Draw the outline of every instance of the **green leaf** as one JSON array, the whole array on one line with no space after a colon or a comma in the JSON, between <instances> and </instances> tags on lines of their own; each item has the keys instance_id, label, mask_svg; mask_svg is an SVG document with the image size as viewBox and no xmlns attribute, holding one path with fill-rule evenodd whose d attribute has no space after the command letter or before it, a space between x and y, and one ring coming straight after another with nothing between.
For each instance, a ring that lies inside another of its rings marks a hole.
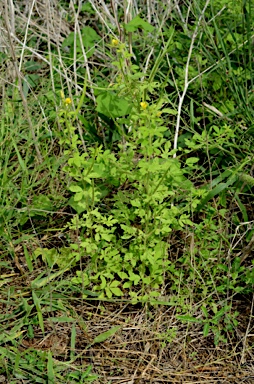
<instances>
[{"instance_id":1,"label":"green leaf","mask_svg":"<svg viewBox=\"0 0 254 384\"><path fill-rule=\"evenodd\" d=\"M44 248L37 248L34 252L34 257L37 258L38 256L42 256L43 261L51 268L56 262L56 261L59 256L57 249L53 248L52 249Z\"/></svg>"},{"instance_id":2,"label":"green leaf","mask_svg":"<svg viewBox=\"0 0 254 384\"><path fill-rule=\"evenodd\" d=\"M75 51L74 49L74 45L76 42L76 53L80 55L82 55L82 48L81 44L82 44L86 53L87 58L89 58L93 55L95 47L94 48L95 42L99 42L100 38L100 37L92 27L86 26L81 31L81 35L82 41L80 41L80 39L78 35L73 32L70 33L67 38L63 41L62 46L62 48L65 52L65 54L69 52L70 52L70 56L74 57L73 56ZM70 49L63 49L67 47Z\"/></svg>"},{"instance_id":3,"label":"green leaf","mask_svg":"<svg viewBox=\"0 0 254 384\"><path fill-rule=\"evenodd\" d=\"M134 283L135 286L140 280L140 276L136 274L131 271L129 273L129 280L133 281Z\"/></svg>"},{"instance_id":4,"label":"green leaf","mask_svg":"<svg viewBox=\"0 0 254 384\"><path fill-rule=\"evenodd\" d=\"M110 284L110 289L113 288L118 287L120 283L119 281L115 280Z\"/></svg>"},{"instance_id":5,"label":"green leaf","mask_svg":"<svg viewBox=\"0 0 254 384\"><path fill-rule=\"evenodd\" d=\"M40 215L43 216L47 216L48 214L47 212L43 212L43 210L48 211L52 211L53 209L53 205L51 201L48 196L43 195L39 195L34 197L32 202L32 206L30 209L30 216Z\"/></svg>"},{"instance_id":6,"label":"green leaf","mask_svg":"<svg viewBox=\"0 0 254 384\"><path fill-rule=\"evenodd\" d=\"M22 169L25 175L27 172L27 168L25 162L24 162L19 150L12 136L11 136L13 147L15 148L16 154L18 158L19 163Z\"/></svg>"},{"instance_id":7,"label":"green leaf","mask_svg":"<svg viewBox=\"0 0 254 384\"><path fill-rule=\"evenodd\" d=\"M106 287L107 283L107 282L104 276L102 275L100 276L101 282L100 289L102 290Z\"/></svg>"},{"instance_id":8,"label":"green leaf","mask_svg":"<svg viewBox=\"0 0 254 384\"><path fill-rule=\"evenodd\" d=\"M85 211L86 211L87 207L88 207L87 200L86 198L81 199L80 201L76 201L74 200L74 196L72 196L68 202L68 206L69 205L79 214L80 214Z\"/></svg>"},{"instance_id":9,"label":"green leaf","mask_svg":"<svg viewBox=\"0 0 254 384\"><path fill-rule=\"evenodd\" d=\"M192 165L200 160L198 159L200 158L190 157L192 158L188 158L186 161L186 165Z\"/></svg>"},{"instance_id":10,"label":"green leaf","mask_svg":"<svg viewBox=\"0 0 254 384\"><path fill-rule=\"evenodd\" d=\"M229 312L230 306L226 306L224 307L217 312L213 318L212 321L215 324L217 324L218 321L228 310Z\"/></svg>"},{"instance_id":11,"label":"green leaf","mask_svg":"<svg viewBox=\"0 0 254 384\"><path fill-rule=\"evenodd\" d=\"M141 29L147 32L152 32L154 29L154 27L146 21L142 19L138 16L134 17L129 23L124 25L126 32L133 32L137 30L137 29Z\"/></svg>"},{"instance_id":12,"label":"green leaf","mask_svg":"<svg viewBox=\"0 0 254 384\"><path fill-rule=\"evenodd\" d=\"M55 382L55 376L53 366L53 360L52 355L50 349L48 352L47 373L48 379L47 383L48 382L50 384L54 384Z\"/></svg>"},{"instance_id":13,"label":"green leaf","mask_svg":"<svg viewBox=\"0 0 254 384\"><path fill-rule=\"evenodd\" d=\"M95 13L94 9L93 9L91 4L89 2L85 2L82 6L81 8L81 12L86 12L90 14L90 15L94 15Z\"/></svg>"},{"instance_id":14,"label":"green leaf","mask_svg":"<svg viewBox=\"0 0 254 384\"><path fill-rule=\"evenodd\" d=\"M117 326L113 327L109 330L103 333L102 333L94 339L92 344L100 343L106 340L116 333L121 327L122 326Z\"/></svg>"},{"instance_id":15,"label":"green leaf","mask_svg":"<svg viewBox=\"0 0 254 384\"><path fill-rule=\"evenodd\" d=\"M110 287L106 287L105 290L107 296L110 300L112 297L112 293L110 289L108 288Z\"/></svg>"},{"instance_id":16,"label":"green leaf","mask_svg":"<svg viewBox=\"0 0 254 384\"><path fill-rule=\"evenodd\" d=\"M128 275L124 272L117 272L118 275L122 280L127 279L128 279Z\"/></svg>"},{"instance_id":17,"label":"green leaf","mask_svg":"<svg viewBox=\"0 0 254 384\"><path fill-rule=\"evenodd\" d=\"M207 202L213 198L214 196L218 195L223 191L228 188L230 184L233 184L236 180L236 178L232 177L225 183L220 183L208 193L197 208L197 211L199 211L204 207L206 206Z\"/></svg>"},{"instance_id":18,"label":"green leaf","mask_svg":"<svg viewBox=\"0 0 254 384\"><path fill-rule=\"evenodd\" d=\"M129 282L125 282L123 285L123 288L126 289L130 288L131 286L132 288L133 282L131 281L127 281Z\"/></svg>"},{"instance_id":19,"label":"green leaf","mask_svg":"<svg viewBox=\"0 0 254 384\"><path fill-rule=\"evenodd\" d=\"M252 187L254 186L254 177L250 176L252 175L246 174L241 174L240 177L241 180L246 184Z\"/></svg>"},{"instance_id":20,"label":"green leaf","mask_svg":"<svg viewBox=\"0 0 254 384\"><path fill-rule=\"evenodd\" d=\"M182 321L193 322L200 322L202 321L189 315L177 315L176 317L180 320Z\"/></svg>"},{"instance_id":21,"label":"green leaf","mask_svg":"<svg viewBox=\"0 0 254 384\"><path fill-rule=\"evenodd\" d=\"M205 306L201 306L203 307L201 308L206 318L208 318L209 315L208 314L207 308Z\"/></svg>"},{"instance_id":22,"label":"green leaf","mask_svg":"<svg viewBox=\"0 0 254 384\"><path fill-rule=\"evenodd\" d=\"M37 316L39 324L43 334L43 336L45 332L44 327L44 323L42 313L40 302L40 301L35 292L33 291L32 290L32 295L33 299L37 312Z\"/></svg>"},{"instance_id":23,"label":"green leaf","mask_svg":"<svg viewBox=\"0 0 254 384\"><path fill-rule=\"evenodd\" d=\"M24 63L24 68L28 71L33 72L31 71L36 71L42 68L42 64L40 64L40 63L36 61L31 60Z\"/></svg>"},{"instance_id":24,"label":"green leaf","mask_svg":"<svg viewBox=\"0 0 254 384\"><path fill-rule=\"evenodd\" d=\"M67 267L63 269L54 273L50 274L47 276L43 278L40 278L43 276L44 272L39 275L33 282L32 280L31 287L34 288L40 288L48 284L49 284L49 282L53 280L57 277L63 274L69 269L71 268L69 267Z\"/></svg>"},{"instance_id":25,"label":"green leaf","mask_svg":"<svg viewBox=\"0 0 254 384\"><path fill-rule=\"evenodd\" d=\"M101 39L99 35L97 33L92 27L86 26L81 30L82 40L85 48L88 48L93 46L95 42L100 40Z\"/></svg>"},{"instance_id":26,"label":"green leaf","mask_svg":"<svg viewBox=\"0 0 254 384\"><path fill-rule=\"evenodd\" d=\"M23 245L23 249L27 265L27 266L29 270L29 272L32 272L33 270L33 266L32 259L25 245Z\"/></svg>"},{"instance_id":27,"label":"green leaf","mask_svg":"<svg viewBox=\"0 0 254 384\"><path fill-rule=\"evenodd\" d=\"M208 336L210 327L209 323L206 323L203 328L203 336L206 337Z\"/></svg>"},{"instance_id":28,"label":"green leaf","mask_svg":"<svg viewBox=\"0 0 254 384\"><path fill-rule=\"evenodd\" d=\"M123 294L123 292L119 289L121 288L114 288L110 287L111 292L116 296L122 296Z\"/></svg>"},{"instance_id":29,"label":"green leaf","mask_svg":"<svg viewBox=\"0 0 254 384\"><path fill-rule=\"evenodd\" d=\"M50 321L56 323L61 323L74 322L74 319L70 317L64 316L60 317L51 317L47 319Z\"/></svg>"},{"instance_id":30,"label":"green leaf","mask_svg":"<svg viewBox=\"0 0 254 384\"><path fill-rule=\"evenodd\" d=\"M238 205L238 206L240 209L243 216L243 220L244 222L248 222L249 220L248 213L246 208L239 197L237 193L235 196L234 196L237 201Z\"/></svg>"},{"instance_id":31,"label":"green leaf","mask_svg":"<svg viewBox=\"0 0 254 384\"><path fill-rule=\"evenodd\" d=\"M76 328L74 322L72 326L71 337L71 344L70 355L70 359L73 360L75 356L75 352L76 338Z\"/></svg>"},{"instance_id":32,"label":"green leaf","mask_svg":"<svg viewBox=\"0 0 254 384\"><path fill-rule=\"evenodd\" d=\"M80 186L76 185L73 185L69 187L69 190L72 192L83 192L83 190Z\"/></svg>"},{"instance_id":33,"label":"green leaf","mask_svg":"<svg viewBox=\"0 0 254 384\"><path fill-rule=\"evenodd\" d=\"M106 91L97 96L96 100L97 104L96 110L100 113L101 113L108 117L113 118L122 117L129 114L131 110L132 107L128 101L122 97L120 97L116 94L110 91Z\"/></svg>"},{"instance_id":34,"label":"green leaf","mask_svg":"<svg viewBox=\"0 0 254 384\"><path fill-rule=\"evenodd\" d=\"M163 113L167 113L171 115L177 115L178 113L179 112L175 110L170 108L165 108L160 111Z\"/></svg>"}]
</instances>

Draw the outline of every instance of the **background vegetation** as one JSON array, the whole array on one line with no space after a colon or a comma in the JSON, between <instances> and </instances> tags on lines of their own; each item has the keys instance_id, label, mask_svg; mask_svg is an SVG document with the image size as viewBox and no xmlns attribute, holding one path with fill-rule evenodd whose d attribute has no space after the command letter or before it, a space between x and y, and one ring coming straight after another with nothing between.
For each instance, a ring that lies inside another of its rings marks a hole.
<instances>
[{"instance_id":1,"label":"background vegetation","mask_svg":"<svg viewBox=\"0 0 254 384\"><path fill-rule=\"evenodd\" d=\"M0 381L8 383L160 383L213 383L221 379L228 383L253 382L253 289L254 213L253 209L254 177L253 72L254 12L252 0L132 1L5 1L0 6L1 124L0 171Z\"/></svg>"}]
</instances>

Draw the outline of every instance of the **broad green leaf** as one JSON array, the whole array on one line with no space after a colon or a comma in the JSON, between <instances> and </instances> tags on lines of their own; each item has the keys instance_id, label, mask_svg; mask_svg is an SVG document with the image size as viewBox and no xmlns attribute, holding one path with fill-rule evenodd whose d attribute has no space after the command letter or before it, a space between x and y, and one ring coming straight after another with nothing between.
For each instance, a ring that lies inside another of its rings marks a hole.
<instances>
[{"instance_id":1,"label":"broad green leaf","mask_svg":"<svg viewBox=\"0 0 254 384\"><path fill-rule=\"evenodd\" d=\"M112 118L122 117L130 113L132 107L128 101L122 97L119 96L111 91L106 91L104 92L99 94L96 99L97 105L97 106L96 110L100 113Z\"/></svg>"},{"instance_id":2,"label":"broad green leaf","mask_svg":"<svg viewBox=\"0 0 254 384\"><path fill-rule=\"evenodd\" d=\"M188 158L186 161L186 165L193 165L193 164L198 162L199 160L199 158L191 157L192 158Z\"/></svg>"},{"instance_id":3,"label":"broad green leaf","mask_svg":"<svg viewBox=\"0 0 254 384\"><path fill-rule=\"evenodd\" d=\"M84 194L84 191L80 192L79 192L75 194L74 199L75 202L80 202L84 196L85 192Z\"/></svg>"},{"instance_id":4,"label":"broad green leaf","mask_svg":"<svg viewBox=\"0 0 254 384\"><path fill-rule=\"evenodd\" d=\"M177 115L178 113L178 111L170 108L165 108L160 111L163 113L167 113L173 115Z\"/></svg>"},{"instance_id":5,"label":"broad green leaf","mask_svg":"<svg viewBox=\"0 0 254 384\"><path fill-rule=\"evenodd\" d=\"M112 297L112 293L109 287L106 287L105 290L107 296L110 300ZM103 293L102 291L102 294L104 297Z\"/></svg>"},{"instance_id":6,"label":"broad green leaf","mask_svg":"<svg viewBox=\"0 0 254 384\"><path fill-rule=\"evenodd\" d=\"M29 61L24 62L24 68L28 71L33 72L31 71L36 71L42 68L42 64L39 63L39 62L31 60L27 60Z\"/></svg>"},{"instance_id":7,"label":"broad green leaf","mask_svg":"<svg viewBox=\"0 0 254 384\"><path fill-rule=\"evenodd\" d=\"M121 327L122 326L116 326L114 327L113 327L109 330L103 333L102 333L96 337L94 338L96 339L94 339L92 344L100 343L106 340L115 334Z\"/></svg>"},{"instance_id":8,"label":"broad green leaf","mask_svg":"<svg viewBox=\"0 0 254 384\"><path fill-rule=\"evenodd\" d=\"M82 192L83 190L80 186L76 185L73 185L69 187L69 190L72 192L77 192L75 193L79 192Z\"/></svg>"},{"instance_id":9,"label":"broad green leaf","mask_svg":"<svg viewBox=\"0 0 254 384\"><path fill-rule=\"evenodd\" d=\"M64 40L62 44L62 48L65 52L65 54L69 52L70 52L70 56L74 57L73 56L75 51L74 49L74 45L76 42L76 52L78 55L82 55L82 48L81 43L86 53L87 58L89 58L93 55L95 47L95 43L100 41L100 37L92 27L86 26L81 31L81 35L82 41L80 41L80 39L79 35L72 32L68 35L68 37Z\"/></svg>"},{"instance_id":10,"label":"broad green leaf","mask_svg":"<svg viewBox=\"0 0 254 384\"><path fill-rule=\"evenodd\" d=\"M81 30L82 40L85 48L88 49L93 46L95 42L99 41L101 39L100 37L94 29L88 26L86 26Z\"/></svg>"},{"instance_id":11,"label":"broad green leaf","mask_svg":"<svg viewBox=\"0 0 254 384\"><path fill-rule=\"evenodd\" d=\"M133 32L137 30L137 29L141 29L147 32L152 32L154 29L154 27L146 21L142 19L138 16L137 16L131 20L127 25L126 23L124 27L127 33L128 32Z\"/></svg>"},{"instance_id":12,"label":"broad green leaf","mask_svg":"<svg viewBox=\"0 0 254 384\"><path fill-rule=\"evenodd\" d=\"M118 272L118 275L122 280L127 279L128 279L128 275L124 272Z\"/></svg>"},{"instance_id":13,"label":"broad green leaf","mask_svg":"<svg viewBox=\"0 0 254 384\"><path fill-rule=\"evenodd\" d=\"M176 317L180 320L190 322L200 322L202 321L189 315L177 315Z\"/></svg>"},{"instance_id":14,"label":"broad green leaf","mask_svg":"<svg viewBox=\"0 0 254 384\"><path fill-rule=\"evenodd\" d=\"M123 285L123 288L126 289L130 288L133 284L133 282L131 281L127 281L129 282L125 282Z\"/></svg>"},{"instance_id":15,"label":"broad green leaf","mask_svg":"<svg viewBox=\"0 0 254 384\"><path fill-rule=\"evenodd\" d=\"M89 2L85 2L82 6L81 8L81 12L86 12L90 14L90 15L94 15L95 13L95 12L92 6Z\"/></svg>"},{"instance_id":16,"label":"broad green leaf","mask_svg":"<svg viewBox=\"0 0 254 384\"><path fill-rule=\"evenodd\" d=\"M122 296L123 294L123 293L120 289L120 288L115 287L114 289L114 287L110 287L111 292L116 296Z\"/></svg>"},{"instance_id":17,"label":"broad green leaf","mask_svg":"<svg viewBox=\"0 0 254 384\"><path fill-rule=\"evenodd\" d=\"M114 280L110 285L110 289L113 288L118 287L120 283L120 281Z\"/></svg>"},{"instance_id":18,"label":"broad green leaf","mask_svg":"<svg viewBox=\"0 0 254 384\"><path fill-rule=\"evenodd\" d=\"M32 206L30 209L30 215L34 216L35 215L48 215L48 213L46 212L41 212L42 209L43 210L48 211L52 211L53 209L53 205L51 201L48 196L42 194L34 197L32 202ZM39 212L36 210L40 210ZM33 211L34 208L34 213Z\"/></svg>"},{"instance_id":19,"label":"broad green leaf","mask_svg":"<svg viewBox=\"0 0 254 384\"><path fill-rule=\"evenodd\" d=\"M79 201L75 201L74 196L73 196L69 199L68 204L79 214L80 214L85 211L86 211L88 206L90 206L87 203L87 199L83 197L84 198Z\"/></svg>"},{"instance_id":20,"label":"broad green leaf","mask_svg":"<svg viewBox=\"0 0 254 384\"><path fill-rule=\"evenodd\" d=\"M208 336L210 327L209 323L206 323L203 328L203 333L204 337Z\"/></svg>"},{"instance_id":21,"label":"broad green leaf","mask_svg":"<svg viewBox=\"0 0 254 384\"><path fill-rule=\"evenodd\" d=\"M132 272L129 272L129 279L134 282L135 286L140 280L140 276Z\"/></svg>"}]
</instances>

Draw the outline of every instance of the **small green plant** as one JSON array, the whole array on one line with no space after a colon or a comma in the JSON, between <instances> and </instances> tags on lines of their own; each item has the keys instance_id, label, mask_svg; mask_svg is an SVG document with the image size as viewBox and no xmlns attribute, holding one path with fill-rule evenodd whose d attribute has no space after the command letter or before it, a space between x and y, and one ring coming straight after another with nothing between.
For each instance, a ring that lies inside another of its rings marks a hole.
<instances>
[{"instance_id":1,"label":"small green plant","mask_svg":"<svg viewBox=\"0 0 254 384\"><path fill-rule=\"evenodd\" d=\"M231 307L229 305L225 305L220 309L218 309L218 305L215 304L215 302L211 302L208 311L208 306L204 304L201 308L204 318L200 318L189 315L177 315L177 318L183 322L193 323L197 323L201 325L203 329L203 336L208 337L212 333L214 337L214 342L217 346L220 342L227 343L228 339L228 335L233 333L235 328L238 324L238 321L236 319L239 314L236 310L233 314L231 311Z\"/></svg>"},{"instance_id":2,"label":"small green plant","mask_svg":"<svg viewBox=\"0 0 254 384\"><path fill-rule=\"evenodd\" d=\"M120 58L117 67L120 73L116 84L98 96L98 108L105 114L115 118L130 112L129 116L123 120L129 127L130 132L122 135L122 141L114 152L99 146L95 148L88 147L83 154L78 146L81 143L71 121L73 113L67 105L63 111L61 122L66 126L65 135L62 141L69 149L70 156L65 171L75 180L69 188L73 193L72 206L77 208L78 214L68 227L73 230L79 230L81 234L79 244L71 244L73 258L79 261L82 256L89 258L86 272L77 272L77 276L72 281L87 286L92 283L95 290L101 292L101 297L123 296L127 290L134 300L146 300L151 296L155 297L159 295L159 289L171 264L167 257L168 247L167 239L172 230L177 230L192 224L190 217L191 207L200 195L185 176L179 161L173 158L174 151L170 150L170 142L164 138L165 127L162 115L174 113L171 109L163 108L164 100L160 99L155 102L151 100L159 84L138 80L143 74L138 72L136 66L131 65L130 56L122 43L118 49ZM122 122L120 118L115 120L121 130ZM110 214L104 210L107 204ZM113 89L115 96L110 95ZM126 62L127 58L129 63L127 68ZM187 163L191 165L190 158Z\"/></svg>"},{"instance_id":3,"label":"small green plant","mask_svg":"<svg viewBox=\"0 0 254 384\"><path fill-rule=\"evenodd\" d=\"M171 328L170 328L165 332L163 332L158 335L159 339L161 342L161 347L164 348L169 344L175 340L177 336L177 328L175 327Z\"/></svg>"},{"instance_id":4,"label":"small green plant","mask_svg":"<svg viewBox=\"0 0 254 384\"><path fill-rule=\"evenodd\" d=\"M47 382L52 384L56 382L61 383L71 382L74 383L92 383L97 380L98 376L93 374L91 365L85 368L77 366L74 371L70 372L71 363L67 362L63 364L59 361L53 359L50 351L45 351L30 349L26 353L21 353L16 347L12 346L8 348L0 347L0 361L1 363L0 374L5 375L9 382L11 377L15 380L28 380L32 383L43 383ZM33 370L30 369L32 365ZM16 383L18 381L11 381Z\"/></svg>"}]
</instances>

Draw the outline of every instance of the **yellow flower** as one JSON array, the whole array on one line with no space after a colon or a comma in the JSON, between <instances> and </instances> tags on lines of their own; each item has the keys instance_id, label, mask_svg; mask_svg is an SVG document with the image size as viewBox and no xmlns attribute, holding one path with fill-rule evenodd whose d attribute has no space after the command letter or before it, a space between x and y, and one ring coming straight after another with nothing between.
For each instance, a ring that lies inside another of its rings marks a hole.
<instances>
[{"instance_id":1,"label":"yellow flower","mask_svg":"<svg viewBox=\"0 0 254 384\"><path fill-rule=\"evenodd\" d=\"M161 117L162 113L160 110L159 112L157 112L156 116L159 117Z\"/></svg>"},{"instance_id":2,"label":"yellow flower","mask_svg":"<svg viewBox=\"0 0 254 384\"><path fill-rule=\"evenodd\" d=\"M66 106L67 105L70 105L72 101L71 102L71 98L66 98L64 102Z\"/></svg>"},{"instance_id":3,"label":"yellow flower","mask_svg":"<svg viewBox=\"0 0 254 384\"><path fill-rule=\"evenodd\" d=\"M111 44L112 42L112 45L116 47L117 46L119 45L119 40L115 39L112 39Z\"/></svg>"},{"instance_id":4,"label":"yellow flower","mask_svg":"<svg viewBox=\"0 0 254 384\"><path fill-rule=\"evenodd\" d=\"M64 93L63 89L62 91L61 89L60 94L61 98L64 99L65 98Z\"/></svg>"},{"instance_id":5,"label":"yellow flower","mask_svg":"<svg viewBox=\"0 0 254 384\"><path fill-rule=\"evenodd\" d=\"M146 102L140 102L140 105L143 110L144 110L148 107L148 103Z\"/></svg>"}]
</instances>

